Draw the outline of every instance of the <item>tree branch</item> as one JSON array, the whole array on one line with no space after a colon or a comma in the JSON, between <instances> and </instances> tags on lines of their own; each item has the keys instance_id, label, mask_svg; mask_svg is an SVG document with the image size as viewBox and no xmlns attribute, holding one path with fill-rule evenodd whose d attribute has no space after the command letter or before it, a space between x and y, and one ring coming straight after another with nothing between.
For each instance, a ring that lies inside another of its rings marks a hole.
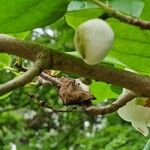
<instances>
[{"instance_id":1,"label":"tree branch","mask_svg":"<svg viewBox=\"0 0 150 150\"><path fill-rule=\"evenodd\" d=\"M11 54L28 59L34 62L36 61L34 60L40 59L42 64L41 65L41 69L50 69L63 71L67 73L71 73L78 74L86 78L89 78L102 81L108 83L122 87L123 87L130 90L139 95L150 97L150 78L131 72L119 69L105 65L102 64L96 65L91 66L84 63L81 59L74 56L72 56L68 54L59 52L39 45L24 41L8 37L0 36L0 52L5 52L3 53ZM24 84L20 85L18 86L24 86ZM2 92L5 93L9 90ZM31 82L31 77L30 80ZM29 78L28 81L29 83Z\"/></svg>"},{"instance_id":2,"label":"tree branch","mask_svg":"<svg viewBox=\"0 0 150 150\"><path fill-rule=\"evenodd\" d=\"M81 112L79 113L84 112L86 112L82 109L72 108L67 107L64 109L65 108L61 109L63 108L59 109L55 108L52 106L47 105L45 102L46 101L39 101L34 94L29 93L28 96L37 104L39 104L37 105L44 108L48 108L46 109L51 110L51 112L59 113L60 112L64 113L77 112Z\"/></svg>"},{"instance_id":3,"label":"tree branch","mask_svg":"<svg viewBox=\"0 0 150 150\"><path fill-rule=\"evenodd\" d=\"M132 16L127 15L121 12L114 9L108 5L98 0L89 0L99 6L103 9L111 16L121 21L132 25L137 26L143 29L148 29L149 31L150 27L150 22L148 21L147 21L140 19L136 18Z\"/></svg>"},{"instance_id":4,"label":"tree branch","mask_svg":"<svg viewBox=\"0 0 150 150\"><path fill-rule=\"evenodd\" d=\"M11 91L19 87L22 87L28 83L32 81L32 79L41 73L41 69L37 66L36 65L32 67L26 72L20 76L10 81L9 81L6 83L0 85L0 95L2 95Z\"/></svg>"},{"instance_id":5,"label":"tree branch","mask_svg":"<svg viewBox=\"0 0 150 150\"><path fill-rule=\"evenodd\" d=\"M56 86L58 87L59 86L62 84L60 80L55 77L50 76L43 72L42 72L40 76L44 79L50 82Z\"/></svg>"},{"instance_id":6,"label":"tree branch","mask_svg":"<svg viewBox=\"0 0 150 150\"><path fill-rule=\"evenodd\" d=\"M103 115L111 113L117 111L117 110L125 105L134 98L137 96L133 93L134 92L129 91L123 95L122 95L117 99L119 100L114 101L112 104L101 107L99 107L93 106L85 108L88 113L94 115Z\"/></svg>"}]
</instances>

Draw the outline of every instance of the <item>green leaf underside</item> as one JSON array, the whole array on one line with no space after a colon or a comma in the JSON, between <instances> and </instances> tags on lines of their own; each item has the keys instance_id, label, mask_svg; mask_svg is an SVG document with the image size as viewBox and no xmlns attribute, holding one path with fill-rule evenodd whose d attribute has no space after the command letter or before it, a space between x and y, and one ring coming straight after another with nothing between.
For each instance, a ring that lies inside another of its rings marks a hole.
<instances>
[{"instance_id":1,"label":"green leaf underside","mask_svg":"<svg viewBox=\"0 0 150 150\"><path fill-rule=\"evenodd\" d=\"M95 18L96 18L101 15L103 11L99 8L88 8L90 9L86 9L77 11L68 12L66 15L66 20L69 25L75 29L82 23L90 19Z\"/></svg>"},{"instance_id":2,"label":"green leaf underside","mask_svg":"<svg viewBox=\"0 0 150 150\"><path fill-rule=\"evenodd\" d=\"M111 88L112 90L111 85L107 84L102 82L92 81L92 85L91 83L90 88L91 93L95 96L98 101L99 102L100 102L107 99L112 98L117 98L118 96L118 94L117 94L111 90Z\"/></svg>"},{"instance_id":3,"label":"green leaf underside","mask_svg":"<svg viewBox=\"0 0 150 150\"><path fill-rule=\"evenodd\" d=\"M113 8L120 11L125 13L136 17L140 17L141 14L144 6L144 3L140 0L109 0L109 1Z\"/></svg>"},{"instance_id":4,"label":"green leaf underside","mask_svg":"<svg viewBox=\"0 0 150 150\"><path fill-rule=\"evenodd\" d=\"M41 0L43 1L35 0L6 0L0 0L1 7L0 8L0 32L3 33L10 33L21 32L31 30L35 28L45 26L50 24L54 22L63 16L66 11L67 7L68 1L64 0L54 0L56 1L50 0Z\"/></svg>"},{"instance_id":5,"label":"green leaf underside","mask_svg":"<svg viewBox=\"0 0 150 150\"><path fill-rule=\"evenodd\" d=\"M122 62L124 64L135 70L140 72L149 74L150 72L150 60L149 62L150 54L150 31L145 30L147 31L142 30L139 28L134 26L119 22L119 21L112 19L110 19L109 22L112 28L115 33L115 40L114 45L111 52L109 54L110 56L115 58Z\"/></svg>"},{"instance_id":6,"label":"green leaf underside","mask_svg":"<svg viewBox=\"0 0 150 150\"><path fill-rule=\"evenodd\" d=\"M0 68L3 69L1 68L5 67L9 65L11 61L11 56L9 55L0 53Z\"/></svg>"},{"instance_id":7,"label":"green leaf underside","mask_svg":"<svg viewBox=\"0 0 150 150\"><path fill-rule=\"evenodd\" d=\"M76 29L77 26L83 22L89 19L100 16L100 14L104 11L98 7L98 6L88 2L84 1L72 1L70 4L68 10L71 11L67 13L67 21L69 25ZM121 0L123 1L117 0L110 0L104 3L110 2L108 3L111 4L114 9L121 11L125 13L136 17L140 17L141 14L144 6L144 3L140 0ZM97 11L99 10L100 12Z\"/></svg>"},{"instance_id":8,"label":"green leaf underside","mask_svg":"<svg viewBox=\"0 0 150 150\"><path fill-rule=\"evenodd\" d=\"M66 19L68 24L75 29L82 23L90 19L99 17L103 12L103 10L93 3L86 1L72 1L69 5L67 14L66 15Z\"/></svg>"},{"instance_id":9,"label":"green leaf underside","mask_svg":"<svg viewBox=\"0 0 150 150\"><path fill-rule=\"evenodd\" d=\"M142 18L146 20L150 20L150 12L149 14L150 6L150 1L148 0L143 0L144 3L144 7L142 12L141 17Z\"/></svg>"},{"instance_id":10,"label":"green leaf underside","mask_svg":"<svg viewBox=\"0 0 150 150\"><path fill-rule=\"evenodd\" d=\"M129 25L125 23L123 23L115 19L109 19L108 22L112 28L115 34L115 40L114 45L112 49L109 54L110 57L118 60L125 66L145 74L149 74L150 72L150 60L149 62L150 54L150 31L145 30L141 30L141 29L132 25ZM75 5L77 4L79 11L71 11L66 14L66 18L69 25L76 29L81 23L87 20L100 16L101 15L103 11L98 8L91 8L85 9L84 2L81 2L77 1ZM148 5L144 7L144 11L143 8L144 4L141 0L137 0L137 1L133 0L129 1L130 0L125 0L121 1L117 0L110 1L111 2L114 8L121 11L129 14L135 16L139 17L142 12L142 16L146 16L148 19L148 14L144 14L144 12L149 12L148 7L150 10L150 4L148 4L147 0L143 1ZM83 10L81 10L81 5L82 7Z\"/></svg>"},{"instance_id":11,"label":"green leaf underside","mask_svg":"<svg viewBox=\"0 0 150 150\"><path fill-rule=\"evenodd\" d=\"M150 150L150 139L149 139L146 144L144 148L142 149L145 150Z\"/></svg>"},{"instance_id":12,"label":"green leaf underside","mask_svg":"<svg viewBox=\"0 0 150 150\"><path fill-rule=\"evenodd\" d=\"M89 1L77 1L73 0L69 5L68 7L68 11L82 10L84 9L93 8L98 8L100 7L95 4Z\"/></svg>"}]
</instances>

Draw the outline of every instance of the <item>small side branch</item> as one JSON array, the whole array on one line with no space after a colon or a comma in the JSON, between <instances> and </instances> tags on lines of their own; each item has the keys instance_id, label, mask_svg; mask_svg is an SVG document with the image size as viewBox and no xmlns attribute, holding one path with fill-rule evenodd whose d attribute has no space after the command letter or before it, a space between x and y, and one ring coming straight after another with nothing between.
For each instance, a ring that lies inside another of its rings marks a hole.
<instances>
[{"instance_id":1,"label":"small side branch","mask_svg":"<svg viewBox=\"0 0 150 150\"><path fill-rule=\"evenodd\" d=\"M27 95L37 104L39 104L37 105L43 108L45 108L51 111L51 113L55 112L56 113L64 113L79 112L86 112L82 109L72 108L66 107L65 109L63 108L59 109L52 107L54 106L49 106L44 102L46 101L39 101L36 97L36 96L30 93Z\"/></svg>"},{"instance_id":2,"label":"small side branch","mask_svg":"<svg viewBox=\"0 0 150 150\"><path fill-rule=\"evenodd\" d=\"M150 22L148 21L147 21L140 19L136 18L132 16L127 15L121 12L114 9L108 5L98 0L89 0L99 6L104 10L111 16L121 21L132 25L137 26L143 29L148 29L149 31L150 27Z\"/></svg>"},{"instance_id":3,"label":"small side branch","mask_svg":"<svg viewBox=\"0 0 150 150\"><path fill-rule=\"evenodd\" d=\"M47 81L48 81L57 86L57 87L61 85L62 84L60 80L55 77L53 77L49 75L45 74L47 73L42 72L40 76L41 77Z\"/></svg>"},{"instance_id":4,"label":"small side branch","mask_svg":"<svg viewBox=\"0 0 150 150\"><path fill-rule=\"evenodd\" d=\"M10 81L9 81L6 83L0 85L0 95L2 95L11 91L19 87L22 87L28 83L32 81L32 79L41 73L41 69L37 66L36 65L32 67L26 72L20 76Z\"/></svg>"},{"instance_id":5,"label":"small side branch","mask_svg":"<svg viewBox=\"0 0 150 150\"><path fill-rule=\"evenodd\" d=\"M133 93L134 92L129 91L128 92L123 95L122 95L114 102L112 104L100 107L93 106L86 108L85 108L88 113L92 115L103 115L111 113L117 111L117 110L125 105L134 98L137 96Z\"/></svg>"}]
</instances>

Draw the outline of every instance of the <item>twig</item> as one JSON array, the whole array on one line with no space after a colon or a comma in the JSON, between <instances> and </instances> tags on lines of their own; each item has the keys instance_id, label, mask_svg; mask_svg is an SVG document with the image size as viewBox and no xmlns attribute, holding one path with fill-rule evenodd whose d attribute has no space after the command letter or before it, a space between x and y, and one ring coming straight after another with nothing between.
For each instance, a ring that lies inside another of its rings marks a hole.
<instances>
[{"instance_id":1,"label":"twig","mask_svg":"<svg viewBox=\"0 0 150 150\"><path fill-rule=\"evenodd\" d=\"M14 66L18 71L26 72L28 69L23 66L18 64L19 63L15 63ZM20 57L19 56L19 58L20 58Z\"/></svg>"},{"instance_id":2,"label":"twig","mask_svg":"<svg viewBox=\"0 0 150 150\"><path fill-rule=\"evenodd\" d=\"M86 112L83 110L75 109L71 108L73 109L68 108L64 109L57 109L52 106L48 106L45 102L46 101L39 101L34 94L29 93L28 96L37 104L41 107L48 108L49 109L53 112L57 113L61 112L65 113L66 111L66 113L75 112Z\"/></svg>"},{"instance_id":3,"label":"twig","mask_svg":"<svg viewBox=\"0 0 150 150\"><path fill-rule=\"evenodd\" d=\"M127 15L121 12L114 9L108 5L98 0L89 0L92 2L96 4L106 11L109 15L123 22L136 26L138 26L143 29L148 29L149 31L150 27L150 22L148 21L147 21L140 19L136 18L132 16Z\"/></svg>"},{"instance_id":4,"label":"twig","mask_svg":"<svg viewBox=\"0 0 150 150\"><path fill-rule=\"evenodd\" d=\"M55 77L53 77L47 74L43 71L38 78L38 79L40 83L40 84L45 85L50 85L55 84L53 85L59 86L61 83L62 82ZM22 66L20 66L16 63L15 62L14 67L18 69L18 71L20 71L24 72L28 71L28 69Z\"/></svg>"},{"instance_id":5,"label":"twig","mask_svg":"<svg viewBox=\"0 0 150 150\"><path fill-rule=\"evenodd\" d=\"M52 83L57 86L60 86L61 85L61 81L55 77L53 77L49 75L45 74L47 73L42 72L40 75L41 77L47 81L48 81Z\"/></svg>"},{"instance_id":6,"label":"twig","mask_svg":"<svg viewBox=\"0 0 150 150\"><path fill-rule=\"evenodd\" d=\"M44 79L40 76L38 78L39 84L46 86L51 86L52 84L53 83Z\"/></svg>"},{"instance_id":7,"label":"twig","mask_svg":"<svg viewBox=\"0 0 150 150\"><path fill-rule=\"evenodd\" d=\"M112 104L100 107L93 106L85 108L85 109L89 114L96 115L103 115L111 113L117 111L117 110L125 105L134 98L137 96L132 92L130 91L126 93L127 94L122 95L117 99L119 100L114 101Z\"/></svg>"}]
</instances>

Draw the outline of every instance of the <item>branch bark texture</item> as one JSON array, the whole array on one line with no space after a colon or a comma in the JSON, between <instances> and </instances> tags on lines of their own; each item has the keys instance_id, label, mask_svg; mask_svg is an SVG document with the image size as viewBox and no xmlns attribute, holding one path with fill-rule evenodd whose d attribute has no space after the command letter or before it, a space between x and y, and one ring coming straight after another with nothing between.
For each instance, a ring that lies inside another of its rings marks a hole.
<instances>
[{"instance_id":1,"label":"branch bark texture","mask_svg":"<svg viewBox=\"0 0 150 150\"><path fill-rule=\"evenodd\" d=\"M117 110L125 105L130 101L136 97L136 96L133 92L129 91L129 92L122 96L121 96L115 101L111 104L101 107L97 107L93 106L86 108L85 108L87 112L93 115L103 115L111 113L117 111Z\"/></svg>"},{"instance_id":2,"label":"branch bark texture","mask_svg":"<svg viewBox=\"0 0 150 150\"><path fill-rule=\"evenodd\" d=\"M78 74L84 77L102 81L108 83L129 89L138 95L143 96L150 97L150 78L127 71L107 66L102 64L96 65L91 66L86 64L79 58L72 56L68 54L59 52L42 46L24 41L23 41L8 37L2 37L1 35L0 40L0 52L1 52L14 55L25 58L34 62L37 60L40 60L40 63L41 69L50 69L59 70L67 73L71 73ZM32 77L39 74L40 73L36 70L34 73ZM23 86L21 82L18 86ZM7 92L4 89L3 93ZM30 81L28 79L26 83ZM29 73L27 71L27 73L25 75ZM1 87L3 86L2 84ZM12 86L11 89L13 88Z\"/></svg>"}]
</instances>

